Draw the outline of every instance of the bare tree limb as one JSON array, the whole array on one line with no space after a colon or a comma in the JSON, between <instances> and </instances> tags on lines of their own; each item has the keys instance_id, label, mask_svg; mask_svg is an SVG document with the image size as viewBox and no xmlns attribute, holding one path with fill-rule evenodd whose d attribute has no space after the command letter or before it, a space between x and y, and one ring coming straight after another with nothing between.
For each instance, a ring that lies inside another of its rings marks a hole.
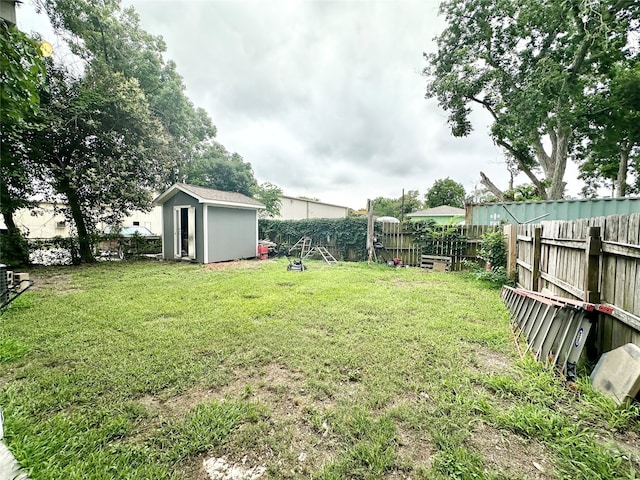
<instances>
[{"instance_id":1,"label":"bare tree limb","mask_svg":"<svg viewBox=\"0 0 640 480\"><path fill-rule=\"evenodd\" d=\"M552 147L551 156L552 159L555 159L557 154L558 140L555 130L551 127L548 128L548 133L551 143Z\"/></svg>"},{"instance_id":2,"label":"bare tree limb","mask_svg":"<svg viewBox=\"0 0 640 480\"><path fill-rule=\"evenodd\" d=\"M521 171L526 174L536 188L543 199L547 199L547 194L546 189L541 181L536 176L526 162L527 158L525 154L517 149L507 142L501 139L497 139L496 143L504 148L511 153Z\"/></svg>"},{"instance_id":3,"label":"bare tree limb","mask_svg":"<svg viewBox=\"0 0 640 480\"><path fill-rule=\"evenodd\" d=\"M615 180L616 196L618 197L622 197L626 196L628 186L627 185L627 175L628 171L629 157L632 147L632 143L627 139L621 142L620 149L621 149L620 153L619 164L616 181Z\"/></svg>"},{"instance_id":4,"label":"bare tree limb","mask_svg":"<svg viewBox=\"0 0 640 480\"><path fill-rule=\"evenodd\" d=\"M497 114L491 105L486 101L473 96L466 96L467 99L475 102L481 105L491 114L494 119L494 120L498 121L499 119Z\"/></svg>"},{"instance_id":5,"label":"bare tree limb","mask_svg":"<svg viewBox=\"0 0 640 480\"><path fill-rule=\"evenodd\" d=\"M486 186L489 191L498 198L499 201L504 202L504 194L486 175L482 172L480 172L481 179L481 183Z\"/></svg>"},{"instance_id":6,"label":"bare tree limb","mask_svg":"<svg viewBox=\"0 0 640 480\"><path fill-rule=\"evenodd\" d=\"M549 177L553 168L554 163L554 159L548 155L543 146L540 138L536 138L536 139L532 141L532 147L540 164L543 169L545 176ZM553 139L552 142L557 143L557 139Z\"/></svg>"}]
</instances>

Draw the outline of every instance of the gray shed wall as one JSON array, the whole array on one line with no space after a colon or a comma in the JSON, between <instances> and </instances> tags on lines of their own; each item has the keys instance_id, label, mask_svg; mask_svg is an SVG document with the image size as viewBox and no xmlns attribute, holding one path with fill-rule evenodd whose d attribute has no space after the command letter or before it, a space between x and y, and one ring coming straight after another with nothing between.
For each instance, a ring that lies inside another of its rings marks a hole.
<instances>
[{"instance_id":1,"label":"gray shed wall","mask_svg":"<svg viewBox=\"0 0 640 480\"><path fill-rule=\"evenodd\" d=\"M215 262L255 257L258 243L257 230L257 210L230 208L208 206L208 228L209 232L208 245L208 262Z\"/></svg>"},{"instance_id":2,"label":"gray shed wall","mask_svg":"<svg viewBox=\"0 0 640 480\"><path fill-rule=\"evenodd\" d=\"M195 262L204 263L203 233L202 218L203 206L193 197L182 192L178 193L166 201L163 205L162 215L163 217L163 233L162 237L164 257L166 259L174 259L174 228L173 211L174 207L179 206L186 207L191 206L195 207L195 233L196 255Z\"/></svg>"}]
</instances>

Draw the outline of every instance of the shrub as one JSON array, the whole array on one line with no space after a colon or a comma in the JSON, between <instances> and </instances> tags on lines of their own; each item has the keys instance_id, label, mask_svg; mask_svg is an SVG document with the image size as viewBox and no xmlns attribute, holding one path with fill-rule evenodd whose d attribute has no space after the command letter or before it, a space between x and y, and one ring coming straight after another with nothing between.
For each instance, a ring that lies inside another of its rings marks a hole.
<instances>
[{"instance_id":1,"label":"shrub","mask_svg":"<svg viewBox=\"0 0 640 480\"><path fill-rule=\"evenodd\" d=\"M478 257L490 265L490 269L501 267L506 270L507 260L507 250L504 235L498 231L485 233L481 239L480 248L478 252Z\"/></svg>"},{"instance_id":2,"label":"shrub","mask_svg":"<svg viewBox=\"0 0 640 480\"><path fill-rule=\"evenodd\" d=\"M422 254L430 255L462 256L466 254L467 246L467 238L462 234L458 225L438 225L431 219L426 221L408 222L407 226L410 233L413 237L415 244L419 245L422 250Z\"/></svg>"},{"instance_id":3,"label":"shrub","mask_svg":"<svg viewBox=\"0 0 640 480\"><path fill-rule=\"evenodd\" d=\"M478 257L483 261L485 265L480 265L475 262L464 262L465 268L469 270L472 276L479 280L487 282L495 286L500 287L505 284L510 285L515 285L514 281L510 279L506 269L507 257L507 250L504 236L500 231L486 232L481 239L480 248L478 252Z\"/></svg>"},{"instance_id":4,"label":"shrub","mask_svg":"<svg viewBox=\"0 0 640 480\"><path fill-rule=\"evenodd\" d=\"M29 263L51 266L49 265L76 265L80 263L80 257L78 244L76 238L58 236L48 239L35 239L29 241Z\"/></svg>"},{"instance_id":5,"label":"shrub","mask_svg":"<svg viewBox=\"0 0 640 480\"><path fill-rule=\"evenodd\" d=\"M0 234L0 263L15 267L23 265L27 263L29 255L29 248L27 240L18 232L8 231L8 232Z\"/></svg>"}]
</instances>

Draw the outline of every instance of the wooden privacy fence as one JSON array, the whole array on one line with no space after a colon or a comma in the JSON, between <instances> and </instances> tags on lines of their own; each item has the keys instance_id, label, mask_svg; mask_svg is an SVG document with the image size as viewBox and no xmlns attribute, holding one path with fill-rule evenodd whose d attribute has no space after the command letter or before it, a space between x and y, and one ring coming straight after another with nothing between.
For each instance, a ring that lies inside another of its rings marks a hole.
<instances>
[{"instance_id":1,"label":"wooden privacy fence","mask_svg":"<svg viewBox=\"0 0 640 480\"><path fill-rule=\"evenodd\" d=\"M426 236L414 231L409 231L397 224L389 224L382 226L376 237L385 247L386 251L394 256L402 259L404 265L421 266L421 255L451 257L451 270L462 270L464 260L474 261L477 259L478 251L482 237L485 233L496 230L495 226L477 225L437 226Z\"/></svg>"},{"instance_id":2,"label":"wooden privacy fence","mask_svg":"<svg viewBox=\"0 0 640 480\"><path fill-rule=\"evenodd\" d=\"M509 248L510 266L516 269L519 287L527 289L609 306L612 314L602 316L598 322L596 346L600 354L629 342L640 345L640 214L632 214L567 221L555 221L543 222L539 225L505 225Z\"/></svg>"}]
</instances>

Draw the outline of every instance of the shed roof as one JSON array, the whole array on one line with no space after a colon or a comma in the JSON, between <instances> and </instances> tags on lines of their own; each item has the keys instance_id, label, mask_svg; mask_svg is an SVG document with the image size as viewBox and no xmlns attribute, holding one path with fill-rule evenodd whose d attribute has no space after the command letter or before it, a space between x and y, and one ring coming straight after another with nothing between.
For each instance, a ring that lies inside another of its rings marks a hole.
<instances>
[{"instance_id":1,"label":"shed roof","mask_svg":"<svg viewBox=\"0 0 640 480\"><path fill-rule=\"evenodd\" d=\"M262 209L266 208L263 204L256 200L240 193L217 190L198 186L181 183L176 183L163 193L156 198L153 203L158 206L162 204L179 192L183 192L197 199L199 203L226 206L231 206L258 209Z\"/></svg>"},{"instance_id":2,"label":"shed roof","mask_svg":"<svg viewBox=\"0 0 640 480\"><path fill-rule=\"evenodd\" d=\"M463 209L446 205L442 205L444 206L440 206L424 210L414 212L407 214L408 217L421 216L465 216L465 210Z\"/></svg>"}]
</instances>

